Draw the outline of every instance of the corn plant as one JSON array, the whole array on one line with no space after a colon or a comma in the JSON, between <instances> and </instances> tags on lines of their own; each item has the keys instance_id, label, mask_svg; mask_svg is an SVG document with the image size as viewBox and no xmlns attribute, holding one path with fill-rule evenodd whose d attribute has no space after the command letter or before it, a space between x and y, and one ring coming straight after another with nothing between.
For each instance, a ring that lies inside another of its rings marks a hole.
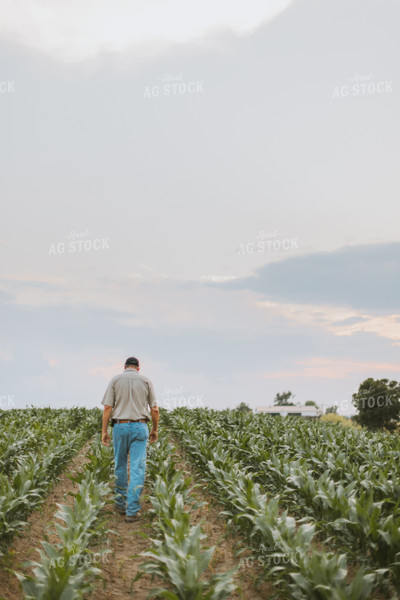
<instances>
[{"instance_id":1,"label":"corn plant","mask_svg":"<svg viewBox=\"0 0 400 600\"><path fill-rule=\"evenodd\" d=\"M25 593L25 600L79 600L92 589L91 582L102 573L90 560L90 545L108 533L105 522L98 517L106 502L105 497L110 491L108 483L112 455L109 447L102 446L98 437L92 447L91 459L83 472L78 490L74 498L73 506L58 505L59 509L54 515L63 521L65 525L55 524L60 542L52 545L45 541L41 542L43 549L38 550L41 561L28 561L27 566L33 567L33 576L27 576L16 572ZM109 550L102 550L102 554Z\"/></svg>"},{"instance_id":2,"label":"corn plant","mask_svg":"<svg viewBox=\"0 0 400 600\"><path fill-rule=\"evenodd\" d=\"M196 501L192 494L194 486L189 487L192 478L185 478L182 469L176 469L174 449L168 442L167 437L161 434L158 443L149 448L148 471L152 481L152 493L150 497L152 505L153 527L156 537L151 539L154 547L140 555L149 559L141 565L140 571L134 582L145 573L160 577L169 583L172 589L160 588L151 590L150 596L164 597L170 600L225 600L236 587L232 580L236 569L214 575L208 580L204 579L203 575L207 568L214 552L215 547L203 547L201 542L207 537L202 531L201 525L190 526L190 511L201 506L203 502Z\"/></svg>"},{"instance_id":3,"label":"corn plant","mask_svg":"<svg viewBox=\"0 0 400 600\"><path fill-rule=\"evenodd\" d=\"M289 572L290 581L288 588L296 600L364 600L369 597L374 585L375 575L366 572L360 568L350 584L346 585L347 568L345 555L329 555L314 553L311 557L303 553L300 559L301 569L297 572Z\"/></svg>"},{"instance_id":4,"label":"corn plant","mask_svg":"<svg viewBox=\"0 0 400 600\"><path fill-rule=\"evenodd\" d=\"M67 409L34 409L27 411L26 418L22 418L23 410L11 410L0 417L0 442L7 439L7 426L11 425L12 434L11 447L3 456L3 463L6 473L0 473L0 557L3 555L14 534L23 529L29 515L43 500L50 487L55 483L57 475L88 438L99 428L99 410L78 409L71 414ZM20 444L16 443L15 438L26 433ZM32 431L26 431L27 426L32 427ZM70 432L71 425L76 427ZM79 416L79 427L76 422Z\"/></svg>"},{"instance_id":5,"label":"corn plant","mask_svg":"<svg viewBox=\"0 0 400 600\"><path fill-rule=\"evenodd\" d=\"M153 539L155 547L141 555L151 558L141 566L142 571L168 580L174 588L173 592L160 588L152 590L151 596L165 597L169 600L226 600L236 587L232 582L232 576L236 569L216 574L209 580L202 580L201 577L208 566L215 547L201 548L200 541L206 537L201 531L201 525L189 528L180 526L177 521L178 529L171 529L172 535L165 534L161 540Z\"/></svg>"}]
</instances>

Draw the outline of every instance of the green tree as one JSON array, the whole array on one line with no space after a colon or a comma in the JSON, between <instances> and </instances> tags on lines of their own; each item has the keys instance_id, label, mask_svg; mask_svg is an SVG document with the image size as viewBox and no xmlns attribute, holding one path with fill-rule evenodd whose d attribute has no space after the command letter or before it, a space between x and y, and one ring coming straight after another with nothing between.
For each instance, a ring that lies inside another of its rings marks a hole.
<instances>
[{"instance_id":1,"label":"green tree","mask_svg":"<svg viewBox=\"0 0 400 600\"><path fill-rule=\"evenodd\" d=\"M325 414L329 414L332 413L337 414L338 405L334 405L330 407L327 407L325 413Z\"/></svg>"},{"instance_id":2,"label":"green tree","mask_svg":"<svg viewBox=\"0 0 400 600\"><path fill-rule=\"evenodd\" d=\"M274 405L277 406L292 406L296 405L294 403L289 401L289 400L294 398L294 396L291 391L286 392L278 393L277 393L274 400Z\"/></svg>"},{"instance_id":3,"label":"green tree","mask_svg":"<svg viewBox=\"0 0 400 600\"><path fill-rule=\"evenodd\" d=\"M315 406L318 410L319 408L319 407L315 401L309 400L305 402L305 406Z\"/></svg>"},{"instance_id":4,"label":"green tree","mask_svg":"<svg viewBox=\"0 0 400 600\"><path fill-rule=\"evenodd\" d=\"M252 410L246 403L242 402L236 407L236 409L237 411L242 412L252 412Z\"/></svg>"},{"instance_id":5,"label":"green tree","mask_svg":"<svg viewBox=\"0 0 400 600\"><path fill-rule=\"evenodd\" d=\"M374 380L373 378L369 378L359 385L358 392L352 395L352 401L358 412L356 416L356 421L362 425L364 425L371 429L379 429L384 427L390 430L395 429L398 422L400 411L400 384L394 380L390 381L387 379Z\"/></svg>"}]
</instances>

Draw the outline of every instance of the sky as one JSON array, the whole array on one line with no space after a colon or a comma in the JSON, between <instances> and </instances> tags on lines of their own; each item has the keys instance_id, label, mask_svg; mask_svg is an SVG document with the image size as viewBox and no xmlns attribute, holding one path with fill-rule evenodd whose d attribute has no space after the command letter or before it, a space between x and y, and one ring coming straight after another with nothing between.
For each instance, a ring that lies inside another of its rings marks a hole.
<instances>
[{"instance_id":1,"label":"sky","mask_svg":"<svg viewBox=\"0 0 400 600\"><path fill-rule=\"evenodd\" d=\"M139 357L142 372L152 380L160 406L234 408L243 401L253 408L272 405L277 392L291 391L295 402L315 401L323 410L336 403L339 414L354 414L351 397L366 378L400 380L399 88L399 4L393 0L266 0L196 2L185 0L73 0L67 4L56 0L0 0L0 149L2 217L0 227L0 408L99 406L110 378L121 372L127 356Z\"/></svg>"}]
</instances>

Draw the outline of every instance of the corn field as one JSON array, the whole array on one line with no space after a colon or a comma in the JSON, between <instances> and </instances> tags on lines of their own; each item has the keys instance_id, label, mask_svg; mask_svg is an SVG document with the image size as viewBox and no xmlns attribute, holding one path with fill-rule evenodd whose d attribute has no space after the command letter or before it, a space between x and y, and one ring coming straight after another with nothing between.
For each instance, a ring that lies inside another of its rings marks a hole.
<instances>
[{"instance_id":1,"label":"corn field","mask_svg":"<svg viewBox=\"0 0 400 600\"><path fill-rule=\"evenodd\" d=\"M42 503L47 492L54 483L57 475L74 454L99 428L99 414L97 409L91 411L81 408L66 410L32 408L0 412L0 558L15 534L24 529L28 515Z\"/></svg>"},{"instance_id":2,"label":"corn field","mask_svg":"<svg viewBox=\"0 0 400 600\"><path fill-rule=\"evenodd\" d=\"M149 503L149 524L139 532L146 538L146 551L128 555L138 566L137 575L132 579L126 597L136 598L138 581L148 581L147 597L174 600L223 600L240 597L240 573L253 573L255 591L264 581L270 582L270 599L317 600L399 599L400 583L400 438L396 435L346 428L338 424L224 410L178 408L171 412L161 410L159 440L148 445L145 495ZM18 579L23 600L77 600L96 597L96 582L103 580L103 589L107 585L99 556L106 551L103 544L113 536L110 512L105 506L113 502L113 450L100 442L101 411L83 409L59 410L33 409L0 411L0 559L7 564L15 537L22 535L28 519L40 507L74 455L90 440L85 464L79 473L69 477L77 487L69 504L59 504L54 515L57 541L37 540L36 560L28 560L29 574L15 567L9 569ZM235 567L212 571L216 549L206 534L203 522L193 522L194 511L209 504L216 507L230 537L235 540ZM93 558L99 544L103 550Z\"/></svg>"},{"instance_id":3,"label":"corn field","mask_svg":"<svg viewBox=\"0 0 400 600\"><path fill-rule=\"evenodd\" d=\"M234 412L179 408L164 417L182 447L224 509L225 518L242 533L265 569L265 576L274 578L284 597L300 600L343 599L359 600L372 597L374 591L395 599L400 588L400 438L382 433L371 433L325 423Z\"/></svg>"}]
</instances>

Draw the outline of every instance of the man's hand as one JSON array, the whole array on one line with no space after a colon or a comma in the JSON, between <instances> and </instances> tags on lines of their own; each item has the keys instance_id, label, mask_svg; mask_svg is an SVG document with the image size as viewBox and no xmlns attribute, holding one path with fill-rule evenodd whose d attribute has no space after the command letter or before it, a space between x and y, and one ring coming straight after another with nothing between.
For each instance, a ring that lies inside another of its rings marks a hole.
<instances>
[{"instance_id":1,"label":"man's hand","mask_svg":"<svg viewBox=\"0 0 400 600\"><path fill-rule=\"evenodd\" d=\"M102 432L102 443L107 446L109 446L111 440L110 436L107 431L106 432Z\"/></svg>"},{"instance_id":2,"label":"man's hand","mask_svg":"<svg viewBox=\"0 0 400 600\"><path fill-rule=\"evenodd\" d=\"M108 433L107 434L108 423L111 417L112 411L112 407L110 406L105 406L104 409L102 423L102 443L107 446L109 446L111 439Z\"/></svg>"},{"instance_id":3,"label":"man's hand","mask_svg":"<svg viewBox=\"0 0 400 600\"><path fill-rule=\"evenodd\" d=\"M155 442L158 438L158 431L153 429L152 429L150 433L149 438L150 443L151 443Z\"/></svg>"},{"instance_id":4,"label":"man's hand","mask_svg":"<svg viewBox=\"0 0 400 600\"><path fill-rule=\"evenodd\" d=\"M151 408L152 425L152 429L150 433L149 438L150 443L151 443L155 442L158 438L158 430L159 414L159 410L158 406L156 406Z\"/></svg>"}]
</instances>

